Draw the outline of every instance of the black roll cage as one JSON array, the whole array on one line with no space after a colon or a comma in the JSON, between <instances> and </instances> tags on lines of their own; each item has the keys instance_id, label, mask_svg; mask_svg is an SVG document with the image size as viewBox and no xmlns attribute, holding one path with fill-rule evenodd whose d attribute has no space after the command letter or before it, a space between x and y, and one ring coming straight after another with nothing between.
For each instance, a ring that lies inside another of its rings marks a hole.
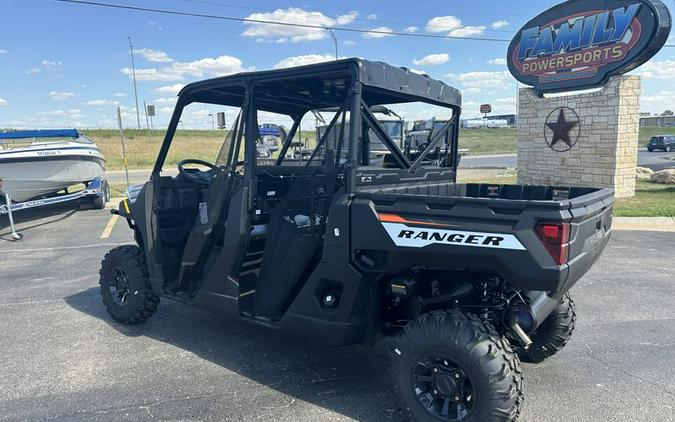
<instances>
[{"instance_id":1,"label":"black roll cage","mask_svg":"<svg viewBox=\"0 0 675 422\"><path fill-rule=\"evenodd\" d=\"M364 163L357 163L358 139L364 139L364 149L368 146L361 125L364 120L388 148L399 167L411 174L417 172L423 162L442 140L446 140L445 158L450 163L456 163L461 97L458 91L428 77L378 62L370 62L359 59L347 59L328 63L281 70L248 73L198 82L188 85L181 91L153 170L151 178L159 177L184 108L191 103L198 102L241 107L242 113L240 119L246 123L244 136L245 148L244 165L248 174L254 174L256 162L256 151L257 113L258 109L288 115L293 121L275 164L281 165L304 116L312 110L338 105L329 103L337 98L319 98L286 91L280 92L262 89L258 90L259 86L287 81L296 82L305 78L331 82L335 79L347 77L351 82L345 89L340 107L314 152L326 141L326 137L341 114L350 113L350 120L345 178L347 192L353 192L355 187L353 171L360 165L368 165L368 154L361 154ZM440 131L434 134L427 148L411 163L395 144L370 109L375 104L387 102L392 104L419 101L452 109L452 116ZM240 149L241 132L235 135L233 148ZM407 85L401 82L402 77L406 79Z\"/></svg>"}]
</instances>

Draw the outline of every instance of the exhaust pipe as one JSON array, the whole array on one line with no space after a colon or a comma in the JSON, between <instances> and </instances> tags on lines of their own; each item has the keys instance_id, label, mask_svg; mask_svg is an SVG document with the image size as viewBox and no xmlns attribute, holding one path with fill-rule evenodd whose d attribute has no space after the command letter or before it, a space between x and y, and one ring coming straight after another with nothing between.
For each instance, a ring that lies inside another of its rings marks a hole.
<instances>
[{"instance_id":1,"label":"exhaust pipe","mask_svg":"<svg viewBox=\"0 0 675 422\"><path fill-rule=\"evenodd\" d=\"M510 314L508 317L507 324L512 331L515 336L519 339L524 349L527 350L533 343L531 339L528 335L518 323L518 317L514 314Z\"/></svg>"},{"instance_id":2,"label":"exhaust pipe","mask_svg":"<svg viewBox=\"0 0 675 422\"><path fill-rule=\"evenodd\" d=\"M532 344L532 340L528 335L533 333L554 310L558 304L558 300L549 297L546 292L540 291L531 291L527 293L529 301L529 305L522 305L516 306L508 310L505 316L505 322L512 332L521 342L525 349L529 348Z\"/></svg>"}]
</instances>

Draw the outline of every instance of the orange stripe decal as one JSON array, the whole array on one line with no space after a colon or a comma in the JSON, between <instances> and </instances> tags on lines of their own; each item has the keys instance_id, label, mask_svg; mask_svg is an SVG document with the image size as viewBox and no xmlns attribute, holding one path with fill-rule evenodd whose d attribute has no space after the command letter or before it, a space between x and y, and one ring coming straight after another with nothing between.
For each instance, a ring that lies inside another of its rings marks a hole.
<instances>
[{"instance_id":1,"label":"orange stripe decal","mask_svg":"<svg viewBox=\"0 0 675 422\"><path fill-rule=\"evenodd\" d=\"M427 221L409 220L402 217L394 214L378 213L378 217L379 221L383 222L402 223L417 224L435 226L448 227L452 225L436 223Z\"/></svg>"}]
</instances>

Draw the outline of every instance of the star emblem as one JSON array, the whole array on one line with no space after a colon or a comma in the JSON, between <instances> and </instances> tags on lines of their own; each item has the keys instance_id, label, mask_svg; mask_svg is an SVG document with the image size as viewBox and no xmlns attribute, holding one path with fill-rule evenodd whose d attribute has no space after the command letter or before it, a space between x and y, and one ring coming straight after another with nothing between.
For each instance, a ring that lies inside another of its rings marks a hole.
<instances>
[{"instance_id":1,"label":"star emblem","mask_svg":"<svg viewBox=\"0 0 675 422\"><path fill-rule=\"evenodd\" d=\"M551 112L547 118L545 125L552 133L550 140L549 137L549 131L545 129L545 135L546 141L550 148L556 151L562 152L570 150L576 144L579 134L579 119L577 114L571 109L567 107L559 107ZM567 121L565 114L565 108L569 117L573 118ZM553 116L557 113L557 118L553 121ZM576 127L577 131L573 131Z\"/></svg>"}]
</instances>

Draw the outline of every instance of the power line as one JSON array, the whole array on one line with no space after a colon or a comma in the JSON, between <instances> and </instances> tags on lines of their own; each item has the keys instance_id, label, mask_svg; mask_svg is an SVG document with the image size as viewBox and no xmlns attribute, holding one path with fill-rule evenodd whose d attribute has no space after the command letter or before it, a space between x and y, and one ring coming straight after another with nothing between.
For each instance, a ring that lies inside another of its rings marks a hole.
<instances>
[{"instance_id":1,"label":"power line","mask_svg":"<svg viewBox=\"0 0 675 422\"><path fill-rule=\"evenodd\" d=\"M243 18L230 16L188 12L126 5L115 4L84 0L55 0L53 1L117 9L147 12L170 15L196 17L203 18L242 22L283 26L296 27L358 33L367 34L389 35L413 37L425 38L467 40L478 41L503 42L510 42L511 39L476 37L465 37L446 35L424 34L393 31L370 30L362 29L333 26L327 26L281 22L258 19Z\"/></svg>"}]
</instances>

